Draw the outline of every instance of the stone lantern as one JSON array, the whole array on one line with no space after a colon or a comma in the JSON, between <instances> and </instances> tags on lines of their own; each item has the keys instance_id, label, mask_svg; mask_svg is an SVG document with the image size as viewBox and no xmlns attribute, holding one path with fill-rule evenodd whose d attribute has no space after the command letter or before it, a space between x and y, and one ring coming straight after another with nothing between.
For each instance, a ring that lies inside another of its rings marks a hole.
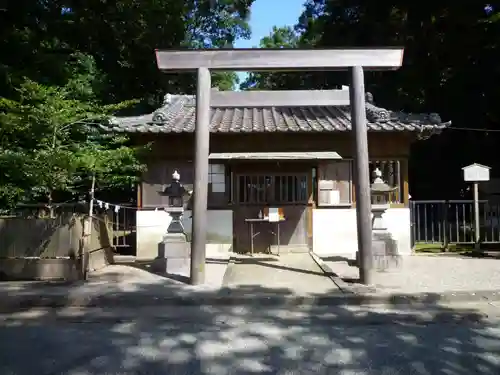
<instances>
[{"instance_id":1,"label":"stone lantern","mask_svg":"<svg viewBox=\"0 0 500 375\"><path fill-rule=\"evenodd\" d=\"M180 181L180 175L176 169L172 175L172 182L167 186L163 192L163 195L167 196L168 202L168 206L164 209L169 214L171 218L171 222L167 230L167 234L181 234L185 235L183 226L181 221L184 211L185 205L184 201L185 197L189 194L185 188Z\"/></svg>"},{"instance_id":2,"label":"stone lantern","mask_svg":"<svg viewBox=\"0 0 500 375\"><path fill-rule=\"evenodd\" d=\"M162 241L158 245L158 256L153 263L152 268L154 272L171 275L185 276L189 275L190 257L190 247L187 239L182 221L185 205L185 197L191 195L180 182L180 175L176 169L172 175L172 182L160 193L168 197L168 206L163 209L169 214L170 222Z\"/></svg>"},{"instance_id":3,"label":"stone lantern","mask_svg":"<svg viewBox=\"0 0 500 375\"><path fill-rule=\"evenodd\" d=\"M379 269L384 269L394 264L399 264L399 260L397 244L388 230L383 217L384 214L390 206L389 201L390 194L397 190L397 187L392 187L383 181L380 169L376 168L373 173L374 180L371 186L372 204L372 243L373 267Z\"/></svg>"}]
</instances>

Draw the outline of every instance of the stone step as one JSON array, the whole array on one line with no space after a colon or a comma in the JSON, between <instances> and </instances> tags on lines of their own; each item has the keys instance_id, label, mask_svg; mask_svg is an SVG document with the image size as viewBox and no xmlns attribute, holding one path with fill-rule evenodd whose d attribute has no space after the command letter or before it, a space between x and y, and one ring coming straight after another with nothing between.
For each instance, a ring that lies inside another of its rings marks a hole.
<instances>
[{"instance_id":1,"label":"stone step","mask_svg":"<svg viewBox=\"0 0 500 375\"><path fill-rule=\"evenodd\" d=\"M265 251L261 249L257 250L259 251L254 251L254 255L259 255L257 254L266 255L289 254L304 254L310 252L310 248L306 245L303 246L299 245L281 245L279 248L279 252L277 246L274 245ZM238 252L234 254L239 254L250 255L250 249Z\"/></svg>"},{"instance_id":2,"label":"stone step","mask_svg":"<svg viewBox=\"0 0 500 375\"><path fill-rule=\"evenodd\" d=\"M305 245L280 245L279 249L279 253L282 254L295 253L308 253L311 251L310 250L309 246ZM274 246L271 246L271 252L277 255L278 251L278 247L276 245L272 245Z\"/></svg>"}]
</instances>

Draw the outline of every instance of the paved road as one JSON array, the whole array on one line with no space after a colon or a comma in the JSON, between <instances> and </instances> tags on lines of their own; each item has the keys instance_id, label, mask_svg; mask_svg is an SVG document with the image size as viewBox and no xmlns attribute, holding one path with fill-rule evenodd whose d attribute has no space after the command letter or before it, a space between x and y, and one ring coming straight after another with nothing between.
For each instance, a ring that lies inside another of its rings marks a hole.
<instances>
[{"instance_id":1,"label":"paved road","mask_svg":"<svg viewBox=\"0 0 500 375\"><path fill-rule=\"evenodd\" d=\"M34 375L137 374L300 374L441 375L500 374L500 320L494 319L472 322L450 318L433 323L419 321L417 314L412 323L402 318L403 314L373 309L369 311L325 308L303 308L213 307L197 308L179 307L160 310L132 310L114 315L95 314L85 310L71 313L72 319L51 318L46 311L16 316L0 322L0 374ZM414 307L405 314L416 314Z\"/></svg>"}]
</instances>

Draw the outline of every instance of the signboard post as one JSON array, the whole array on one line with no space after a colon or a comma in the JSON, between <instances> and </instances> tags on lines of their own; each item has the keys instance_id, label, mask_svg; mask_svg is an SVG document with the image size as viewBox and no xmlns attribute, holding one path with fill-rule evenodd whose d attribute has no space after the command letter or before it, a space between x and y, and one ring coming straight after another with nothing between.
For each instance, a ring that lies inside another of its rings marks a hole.
<instances>
[{"instance_id":1,"label":"signboard post","mask_svg":"<svg viewBox=\"0 0 500 375\"><path fill-rule=\"evenodd\" d=\"M480 248L480 233L479 210L479 201L478 182L489 181L490 177L490 167L475 163L468 166L462 168L465 182L472 182L473 184L474 217L475 249L478 252Z\"/></svg>"}]
</instances>

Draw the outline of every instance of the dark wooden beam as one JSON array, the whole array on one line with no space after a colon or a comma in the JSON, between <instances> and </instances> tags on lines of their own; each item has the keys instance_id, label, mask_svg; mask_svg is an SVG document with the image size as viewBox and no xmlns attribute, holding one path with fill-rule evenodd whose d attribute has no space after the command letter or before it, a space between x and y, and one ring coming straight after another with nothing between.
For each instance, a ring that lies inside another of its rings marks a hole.
<instances>
[{"instance_id":1,"label":"dark wooden beam","mask_svg":"<svg viewBox=\"0 0 500 375\"><path fill-rule=\"evenodd\" d=\"M333 70L345 70L353 66L360 66L366 69L385 70L394 70L399 68L402 64L404 48L398 47L390 47L392 48L314 49L229 49L169 51L156 50L157 65L160 70L177 71L195 70L201 67L205 67L211 70L238 71L285 71L318 70L326 71Z\"/></svg>"},{"instance_id":2,"label":"dark wooden beam","mask_svg":"<svg viewBox=\"0 0 500 375\"><path fill-rule=\"evenodd\" d=\"M349 105L349 90L290 90L288 91L242 91L238 92L228 91L213 91L211 94L211 106L219 108L230 107L246 107L250 108L273 107L289 107L312 106L342 106Z\"/></svg>"},{"instance_id":3,"label":"dark wooden beam","mask_svg":"<svg viewBox=\"0 0 500 375\"><path fill-rule=\"evenodd\" d=\"M339 160L343 158L335 151L328 152L316 152L312 151L310 152L244 152L222 153L212 153L208 156L210 160L278 160L284 161L289 160L305 160L309 161L314 160Z\"/></svg>"}]
</instances>

